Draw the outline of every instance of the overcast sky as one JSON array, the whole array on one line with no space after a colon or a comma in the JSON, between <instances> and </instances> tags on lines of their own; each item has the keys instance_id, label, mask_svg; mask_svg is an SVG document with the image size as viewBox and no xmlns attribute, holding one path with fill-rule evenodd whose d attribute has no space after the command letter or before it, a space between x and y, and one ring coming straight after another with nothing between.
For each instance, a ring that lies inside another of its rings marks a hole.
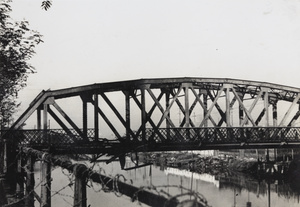
<instances>
[{"instance_id":1,"label":"overcast sky","mask_svg":"<svg viewBox=\"0 0 300 207\"><path fill-rule=\"evenodd\" d=\"M42 89L56 89L103 82L147 78L170 77L218 77L254 80L283 84L300 88L300 0L294 0L123 0L53 0L53 6L47 11L41 10L41 1L25 0L14 0L12 6L13 12L11 16L16 20L27 19L30 23L30 27L40 32L43 36L44 43L37 47L36 54L31 61L38 73L29 76L28 85L20 94L20 100L23 104L20 110L21 113Z\"/></svg>"}]
</instances>

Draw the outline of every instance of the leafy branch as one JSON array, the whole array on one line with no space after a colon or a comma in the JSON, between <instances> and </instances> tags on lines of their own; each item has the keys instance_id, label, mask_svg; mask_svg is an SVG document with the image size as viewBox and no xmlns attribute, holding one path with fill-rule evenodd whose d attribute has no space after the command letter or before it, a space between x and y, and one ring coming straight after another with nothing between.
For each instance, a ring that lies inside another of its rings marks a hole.
<instances>
[{"instance_id":1,"label":"leafy branch","mask_svg":"<svg viewBox=\"0 0 300 207\"><path fill-rule=\"evenodd\" d=\"M50 0L44 0L41 5L42 8L47 11L51 6L52 5L52 1Z\"/></svg>"}]
</instances>

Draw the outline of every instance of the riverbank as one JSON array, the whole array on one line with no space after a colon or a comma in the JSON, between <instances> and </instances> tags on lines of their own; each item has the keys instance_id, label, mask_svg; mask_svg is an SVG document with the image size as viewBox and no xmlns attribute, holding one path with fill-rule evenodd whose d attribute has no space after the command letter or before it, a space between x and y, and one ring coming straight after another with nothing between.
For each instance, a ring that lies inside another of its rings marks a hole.
<instances>
[{"instance_id":1,"label":"riverbank","mask_svg":"<svg viewBox=\"0 0 300 207\"><path fill-rule=\"evenodd\" d=\"M155 164L161 166L172 167L180 169L187 170L201 174L205 173L217 176L223 174L227 174L231 172L236 172L243 173L249 176L259 179L284 179L288 173L288 169L290 162L282 161L277 162L273 161L265 160L263 161L252 158L241 158L230 156L202 156L202 155L184 152L179 152L173 153L167 152L169 153L153 153L141 154L140 157L141 161L147 163L151 162Z\"/></svg>"}]
</instances>

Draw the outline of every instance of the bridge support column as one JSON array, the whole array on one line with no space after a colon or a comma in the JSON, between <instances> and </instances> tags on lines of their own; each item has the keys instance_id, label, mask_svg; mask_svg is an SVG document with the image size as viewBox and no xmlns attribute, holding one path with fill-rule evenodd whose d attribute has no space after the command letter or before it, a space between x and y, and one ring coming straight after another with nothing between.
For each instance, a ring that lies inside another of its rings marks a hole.
<instances>
[{"instance_id":1,"label":"bridge support column","mask_svg":"<svg viewBox=\"0 0 300 207\"><path fill-rule=\"evenodd\" d=\"M34 206L34 187L35 183L34 178L34 168L33 170L34 162L35 162L33 156L29 155L28 155L26 167L26 181L25 200L25 207L30 207Z\"/></svg>"},{"instance_id":2,"label":"bridge support column","mask_svg":"<svg viewBox=\"0 0 300 207\"><path fill-rule=\"evenodd\" d=\"M41 161L41 183L42 181L41 188L41 207L51 207L51 162L44 158L45 154L44 154Z\"/></svg>"},{"instance_id":3,"label":"bridge support column","mask_svg":"<svg viewBox=\"0 0 300 207\"><path fill-rule=\"evenodd\" d=\"M79 164L74 166L74 170L73 170L75 177L74 197L74 207L86 207L87 205L86 184L86 180L84 176L83 175L84 172L82 171L86 169L86 166L81 164Z\"/></svg>"}]
</instances>

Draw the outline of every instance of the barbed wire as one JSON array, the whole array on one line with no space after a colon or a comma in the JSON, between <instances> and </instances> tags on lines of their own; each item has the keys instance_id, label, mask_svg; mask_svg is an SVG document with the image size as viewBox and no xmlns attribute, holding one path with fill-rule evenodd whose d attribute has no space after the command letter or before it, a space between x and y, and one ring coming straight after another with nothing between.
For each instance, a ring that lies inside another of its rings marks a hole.
<instances>
[{"instance_id":1,"label":"barbed wire","mask_svg":"<svg viewBox=\"0 0 300 207\"><path fill-rule=\"evenodd\" d=\"M31 196L36 189L41 185L46 185L47 189L51 192L51 197L58 196L62 198L68 205L73 206L66 198L70 198L74 199L74 196L63 192L68 187L73 190L74 180L76 177L78 172L80 172L80 179L84 179L84 183L89 187L96 193L103 191L105 193L114 193L118 197L122 197L123 195L122 191L119 185L121 183L126 183L133 186L133 182L131 179L127 179L124 174L119 174L107 176L105 170L99 165L94 164L88 168L85 164L77 163L73 163L69 160L65 160L53 159L50 154L45 154L47 153L40 154L33 150L27 150L26 156L27 160L33 153L36 158L41 160L50 162L51 166L60 166L62 174L68 178L69 182L58 190L51 190L49 186L45 182L48 176L51 176L51 172L56 168L52 167L50 172L29 192L22 198L12 203L7 204L2 207L8 207L21 202ZM138 204L141 205L141 202L139 200L139 194L143 191L148 191L153 192L157 195L166 198L164 206L168 207L170 203L179 200L178 203L191 202L200 202L206 206L208 206L206 200L202 194L193 191L180 185L165 185L155 186L151 184L150 186L142 186L136 190L134 194L131 199L134 203L136 200ZM173 196L165 191L164 189L171 187L186 190L186 193L182 194L174 195ZM27 174L32 174L34 172L29 165L31 163L26 163L22 167ZM100 184L100 188L96 190L96 184ZM187 195L191 197L187 199L182 198ZM96 165L99 168L95 170ZM77 202L82 202L82 200Z\"/></svg>"}]
</instances>

